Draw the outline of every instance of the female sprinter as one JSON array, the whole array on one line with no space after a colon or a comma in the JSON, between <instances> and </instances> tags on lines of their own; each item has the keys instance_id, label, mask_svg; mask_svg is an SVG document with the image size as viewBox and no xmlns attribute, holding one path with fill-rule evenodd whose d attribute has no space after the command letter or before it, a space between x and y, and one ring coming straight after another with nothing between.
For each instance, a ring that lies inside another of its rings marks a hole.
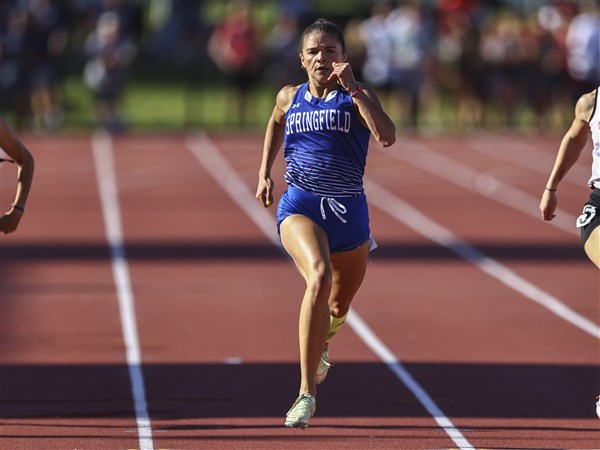
<instances>
[{"instance_id":1,"label":"female sprinter","mask_svg":"<svg viewBox=\"0 0 600 450\"><path fill-rule=\"evenodd\" d=\"M376 93L371 87L356 81L347 58L343 33L335 24L320 18L304 30L300 43L300 61L308 76L308 82L300 85L283 87L276 96L276 103L266 129L256 197L263 206L268 207L273 203L274 184L271 178L271 169L282 143L286 165L285 181L289 185L279 202L277 212L278 230L283 246L293 259L306 284L299 317L299 339L301 378L299 395L286 415L285 426L306 428L316 408L316 384L323 381L330 365L328 358L328 343L344 322L352 300L364 279L371 243L368 210L362 182L370 134L383 146L391 146L395 140L395 126L383 109Z\"/></svg>"},{"instance_id":2,"label":"female sprinter","mask_svg":"<svg viewBox=\"0 0 600 450\"><path fill-rule=\"evenodd\" d=\"M22 217L25 212L25 206L32 182L34 167L34 161L32 156L13 130L4 119L0 116L0 149L11 159L5 159L0 156L0 162L7 161L16 163L18 167L18 174L16 192L14 200L10 209L4 215L0 216L0 232L7 234L16 230Z\"/></svg>"},{"instance_id":3,"label":"female sprinter","mask_svg":"<svg viewBox=\"0 0 600 450\"><path fill-rule=\"evenodd\" d=\"M581 229L582 242L586 253L591 261L600 269L600 130L600 96L598 92L599 88L581 96L577 102L575 109L575 117L571 126L564 136L560 144L554 166L549 177L541 199L540 208L544 220L552 220L555 216L555 212L558 203L557 194L558 185L578 159L587 141L588 135L591 131L593 145L592 172L588 185L593 190L583 210L582 214L577 220L576 226Z\"/></svg>"},{"instance_id":4,"label":"female sprinter","mask_svg":"<svg viewBox=\"0 0 600 450\"><path fill-rule=\"evenodd\" d=\"M593 189L575 225L581 230L581 239L586 253L590 260L600 269L600 97L600 86L593 91L583 95L578 99L575 109L575 117L571 126L562 139L554 165L541 199L540 208L544 220L552 220L555 216L555 211L558 203L557 194L558 185L578 159L587 141L588 133L591 133L593 146L592 155L592 175L587 185ZM596 403L596 414L600 419L600 395Z\"/></svg>"}]
</instances>

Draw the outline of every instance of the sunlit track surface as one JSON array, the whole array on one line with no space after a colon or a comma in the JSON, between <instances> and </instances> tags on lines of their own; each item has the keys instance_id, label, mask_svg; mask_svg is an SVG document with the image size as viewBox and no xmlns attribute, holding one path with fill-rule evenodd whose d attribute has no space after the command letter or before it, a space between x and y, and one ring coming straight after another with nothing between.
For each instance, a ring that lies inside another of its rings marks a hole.
<instances>
[{"instance_id":1,"label":"sunlit track surface","mask_svg":"<svg viewBox=\"0 0 600 450\"><path fill-rule=\"evenodd\" d=\"M254 192L262 144L260 135L206 136L241 181L235 193L224 189L216 181L218 166L207 170L189 149L190 136L127 136L112 140L117 193L123 228L124 249L130 271L153 446L157 449L247 448L436 449L458 447L416 398L349 326L339 334L330 351L336 366L319 392L318 412L306 431L284 429L283 415L296 395L298 379L296 325L303 283L277 245L276 230L269 239L248 214L242 196ZM428 235L425 227L418 232L396 217L377 190L370 191L372 231L379 244L353 308L474 449L600 448L600 434L593 401L600 388L598 339L482 271ZM108 245L105 237L90 136L73 137L25 137L38 162L31 202L18 233L1 237L1 448L20 449L60 448L136 448L140 445ZM540 221L535 212L524 211L449 179L443 168L410 158L411 152L426 149L537 200L560 138L482 135L403 139L384 151L372 146L367 169L368 181L415 209L460 240L548 294L593 325L600 323L598 273L585 258L577 234ZM589 172L584 156L558 192L563 215L576 217L589 192L578 176ZM10 205L14 175L9 167L2 167L1 206ZM284 188L281 159L275 169L276 199ZM540 164L530 168L530 150ZM272 219L274 208L263 211Z\"/></svg>"}]
</instances>

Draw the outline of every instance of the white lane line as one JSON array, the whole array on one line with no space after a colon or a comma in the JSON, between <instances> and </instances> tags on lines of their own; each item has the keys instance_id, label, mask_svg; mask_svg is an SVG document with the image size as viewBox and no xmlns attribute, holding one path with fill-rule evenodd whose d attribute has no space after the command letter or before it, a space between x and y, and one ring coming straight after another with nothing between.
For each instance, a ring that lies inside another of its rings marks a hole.
<instances>
[{"instance_id":1,"label":"white lane line","mask_svg":"<svg viewBox=\"0 0 600 450\"><path fill-rule=\"evenodd\" d=\"M117 182L115 177L112 141L109 135L104 132L96 132L92 137L92 146L95 163L97 180L101 203L107 241L110 247L113 276L117 292L122 330L126 351L126 357L136 418L140 450L154 450L150 417L148 411L141 361L141 355L135 314L134 299L129 271L124 248L124 243L117 191Z\"/></svg>"},{"instance_id":2,"label":"white lane line","mask_svg":"<svg viewBox=\"0 0 600 450\"><path fill-rule=\"evenodd\" d=\"M227 161L220 154L217 148L204 133L198 133L197 135L191 136L186 140L187 147L193 154L201 164L205 166L207 170L238 206L247 213L267 238L276 246L281 246L280 242L274 231L272 222L274 221L270 213L264 207L258 207L258 202L253 194L240 176L235 172ZM210 165L206 164L210 161Z\"/></svg>"},{"instance_id":3,"label":"white lane line","mask_svg":"<svg viewBox=\"0 0 600 450\"><path fill-rule=\"evenodd\" d=\"M558 299L520 276L508 268L457 237L453 233L432 220L410 205L388 191L371 179L367 179L365 184L370 204L379 208L418 233L447 248L482 271L536 303L542 306L561 318L594 337L600 340L600 327L591 321L570 308Z\"/></svg>"},{"instance_id":4,"label":"white lane line","mask_svg":"<svg viewBox=\"0 0 600 450\"><path fill-rule=\"evenodd\" d=\"M472 191L524 213L541 221L541 214L539 210L539 198L530 195L485 173L480 172L433 149L429 146L413 140L405 139L400 150L396 147L392 150L381 150L386 154L392 157L406 162L438 177L443 178L468 190ZM575 226L576 217L562 210L557 210L557 216L548 224L575 236L579 234Z\"/></svg>"},{"instance_id":5,"label":"white lane line","mask_svg":"<svg viewBox=\"0 0 600 450\"><path fill-rule=\"evenodd\" d=\"M373 351L404 384L413 394L438 424L449 436L460 449L474 449L468 441L441 410L428 394L405 368L401 362L396 357L375 334L359 315L355 311L351 309L347 318L347 322L368 347Z\"/></svg>"},{"instance_id":6,"label":"white lane line","mask_svg":"<svg viewBox=\"0 0 600 450\"><path fill-rule=\"evenodd\" d=\"M482 130L477 138L466 138L469 147L479 152L500 160L507 161L525 168L548 176L555 162L555 155L551 155L533 145L518 141L512 138L508 138L499 134L483 131ZM569 171L570 176L566 177L563 181L572 183L580 187L588 180L591 174L591 170L586 168L579 160ZM558 150L560 140L555 143L555 149Z\"/></svg>"},{"instance_id":7,"label":"white lane line","mask_svg":"<svg viewBox=\"0 0 600 450\"><path fill-rule=\"evenodd\" d=\"M243 180L205 134L199 134L187 140L187 146L200 163L240 207L243 211L247 213L267 238L281 249L280 241L276 236L276 221L256 200L253 193ZM348 317L348 323L354 331L363 341L390 369L396 376L412 393L438 424L461 450L473 450L474 448L435 403L427 393L409 373L402 364L368 326L353 308Z\"/></svg>"}]
</instances>

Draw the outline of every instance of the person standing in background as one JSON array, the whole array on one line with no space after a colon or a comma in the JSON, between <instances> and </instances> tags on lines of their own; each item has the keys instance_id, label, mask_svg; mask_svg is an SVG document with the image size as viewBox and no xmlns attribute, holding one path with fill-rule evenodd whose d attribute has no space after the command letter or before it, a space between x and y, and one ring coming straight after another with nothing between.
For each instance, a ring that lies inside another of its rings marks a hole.
<instances>
[{"instance_id":1,"label":"person standing in background","mask_svg":"<svg viewBox=\"0 0 600 450\"><path fill-rule=\"evenodd\" d=\"M116 12L110 11L99 16L95 28L88 36L85 42L85 50L89 58L84 68L83 76L86 84L95 95L97 103L98 124L110 132L122 132L126 128L124 119L121 110L121 102L128 79L130 67L135 57L137 50L135 45L123 33L121 18Z\"/></svg>"},{"instance_id":2,"label":"person standing in background","mask_svg":"<svg viewBox=\"0 0 600 450\"><path fill-rule=\"evenodd\" d=\"M391 43L391 70L390 79L394 93L398 97L399 105L402 110L402 124L409 130L414 132L419 131L419 126L424 110L424 106L428 103L427 96L430 89L433 60L431 56L432 46L434 42L435 30L431 15L426 13L424 5L420 2L398 1L397 7L390 12L385 19Z\"/></svg>"},{"instance_id":3,"label":"person standing in background","mask_svg":"<svg viewBox=\"0 0 600 450\"><path fill-rule=\"evenodd\" d=\"M248 113L248 94L257 81L258 72L262 66L262 51L257 30L253 20L250 4L243 0L234 0L227 5L228 13L224 20L217 25L210 37L208 44L208 54L219 69L227 78L227 82L231 90L232 100L226 102L231 110L227 112L227 117L238 117L237 126L242 127L246 125Z\"/></svg>"},{"instance_id":4,"label":"person standing in background","mask_svg":"<svg viewBox=\"0 0 600 450\"><path fill-rule=\"evenodd\" d=\"M393 95L393 88L391 80L392 70L392 42L387 21L388 16L392 9L392 3L388 1L381 2L375 2L371 8L371 15L359 24L358 28L358 32L364 47L364 59L361 70L365 80L371 84L378 92L384 105L391 111L391 99Z\"/></svg>"},{"instance_id":5,"label":"person standing in background","mask_svg":"<svg viewBox=\"0 0 600 450\"><path fill-rule=\"evenodd\" d=\"M591 1L581 1L577 3L578 9L578 14L574 16L569 24L565 40L567 68L572 84L572 98L575 102L581 95L595 88L600 81L600 16L597 2Z\"/></svg>"}]
</instances>

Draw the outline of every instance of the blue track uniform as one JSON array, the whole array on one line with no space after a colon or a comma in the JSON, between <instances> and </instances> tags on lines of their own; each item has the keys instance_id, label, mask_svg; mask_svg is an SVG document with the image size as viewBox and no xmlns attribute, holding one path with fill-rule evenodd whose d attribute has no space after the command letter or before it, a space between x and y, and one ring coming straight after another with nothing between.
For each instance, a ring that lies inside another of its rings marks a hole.
<instances>
[{"instance_id":1,"label":"blue track uniform","mask_svg":"<svg viewBox=\"0 0 600 450\"><path fill-rule=\"evenodd\" d=\"M287 216L301 214L310 218L322 227L328 236L331 253L352 250L370 239L368 209L363 187L363 178L371 131L361 123L349 94L341 87L322 99L312 96L308 90L308 82L299 87L285 116L284 158L286 162L285 180L290 187L283 195L279 203L277 213L278 227Z\"/></svg>"}]
</instances>

